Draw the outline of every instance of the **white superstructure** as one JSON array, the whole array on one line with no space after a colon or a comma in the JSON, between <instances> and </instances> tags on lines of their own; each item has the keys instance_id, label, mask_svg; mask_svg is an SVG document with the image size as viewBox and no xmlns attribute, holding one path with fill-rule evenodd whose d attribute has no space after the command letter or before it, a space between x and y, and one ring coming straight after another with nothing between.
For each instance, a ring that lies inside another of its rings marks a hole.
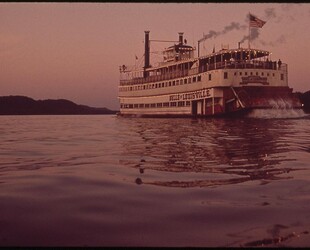
<instances>
[{"instance_id":1,"label":"white superstructure","mask_svg":"<svg viewBox=\"0 0 310 250\"><path fill-rule=\"evenodd\" d=\"M276 102L281 100L290 105L299 108L300 104L292 94L292 90L288 86L288 69L287 64L270 60L270 53L264 50L239 48L235 49L223 49L208 55L194 58L194 47L184 44L183 33L179 33L179 41L165 50L163 60L156 68L150 65L149 31L145 31L145 66L138 70L132 70L124 65L120 67L121 78L119 88L120 115L157 116L204 116L224 114L256 108L271 108L270 99Z\"/></svg>"}]
</instances>

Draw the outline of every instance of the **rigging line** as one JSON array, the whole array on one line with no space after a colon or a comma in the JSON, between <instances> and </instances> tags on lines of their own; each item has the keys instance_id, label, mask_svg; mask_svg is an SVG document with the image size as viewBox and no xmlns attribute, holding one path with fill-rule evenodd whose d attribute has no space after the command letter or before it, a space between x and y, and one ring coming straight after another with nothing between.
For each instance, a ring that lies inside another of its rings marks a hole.
<instances>
[{"instance_id":1,"label":"rigging line","mask_svg":"<svg viewBox=\"0 0 310 250\"><path fill-rule=\"evenodd\" d=\"M148 40L151 42L178 42L180 41L176 41L162 40Z\"/></svg>"},{"instance_id":2,"label":"rigging line","mask_svg":"<svg viewBox=\"0 0 310 250\"><path fill-rule=\"evenodd\" d=\"M135 60L135 68L136 68L140 67L144 57L144 53L142 57L138 57L138 59L136 59ZM136 58L137 58L137 56L135 53Z\"/></svg>"},{"instance_id":3,"label":"rigging line","mask_svg":"<svg viewBox=\"0 0 310 250\"><path fill-rule=\"evenodd\" d=\"M149 53L152 53L150 54L162 55L164 53L160 51L154 51Z\"/></svg>"}]
</instances>

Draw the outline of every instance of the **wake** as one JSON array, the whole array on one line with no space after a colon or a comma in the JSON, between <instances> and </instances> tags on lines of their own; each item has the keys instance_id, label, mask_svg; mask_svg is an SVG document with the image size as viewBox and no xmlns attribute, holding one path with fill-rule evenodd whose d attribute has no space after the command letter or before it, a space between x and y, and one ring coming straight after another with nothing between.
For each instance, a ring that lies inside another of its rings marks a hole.
<instances>
[{"instance_id":1,"label":"wake","mask_svg":"<svg viewBox=\"0 0 310 250\"><path fill-rule=\"evenodd\" d=\"M301 108L293 108L293 106L291 102L281 98L274 100L276 99L269 100L269 104L271 108L267 109L253 109L248 115L248 117L252 118L271 119L279 119L298 118L302 118L310 116L310 115L305 113Z\"/></svg>"}]
</instances>

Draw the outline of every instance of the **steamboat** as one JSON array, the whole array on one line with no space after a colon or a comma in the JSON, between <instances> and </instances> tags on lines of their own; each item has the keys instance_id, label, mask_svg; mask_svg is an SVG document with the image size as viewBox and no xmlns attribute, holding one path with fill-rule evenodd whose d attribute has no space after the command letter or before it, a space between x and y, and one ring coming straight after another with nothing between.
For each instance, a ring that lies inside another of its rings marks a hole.
<instances>
[{"instance_id":1,"label":"steamboat","mask_svg":"<svg viewBox=\"0 0 310 250\"><path fill-rule=\"evenodd\" d=\"M270 52L264 50L251 48L241 48L239 42L237 50L223 47L219 50L203 56L199 56L199 41L198 45L198 57L194 57L195 47L187 45L186 41L183 37L183 33L179 33L179 39L163 51L163 60L155 66L150 65L150 32L145 30L145 41L144 66L139 69L126 66L120 66L120 75L119 94L120 110L119 115L130 116L173 117L196 116L243 115L255 109L293 108L294 109L301 109L301 104L288 85L288 65L280 61L272 61Z\"/></svg>"}]
</instances>

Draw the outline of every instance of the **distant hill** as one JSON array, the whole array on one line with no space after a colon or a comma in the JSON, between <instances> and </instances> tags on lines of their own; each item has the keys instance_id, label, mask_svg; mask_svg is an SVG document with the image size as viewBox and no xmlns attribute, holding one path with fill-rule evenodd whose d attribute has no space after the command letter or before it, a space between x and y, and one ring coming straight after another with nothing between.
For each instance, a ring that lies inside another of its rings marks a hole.
<instances>
[{"instance_id":1,"label":"distant hill","mask_svg":"<svg viewBox=\"0 0 310 250\"><path fill-rule=\"evenodd\" d=\"M114 114L117 112L104 108L98 108L90 107L83 105L78 105L71 101L63 99L53 100L35 100L31 98L24 96L2 96L0 99L0 115L60 115L83 114Z\"/></svg>"}]
</instances>

